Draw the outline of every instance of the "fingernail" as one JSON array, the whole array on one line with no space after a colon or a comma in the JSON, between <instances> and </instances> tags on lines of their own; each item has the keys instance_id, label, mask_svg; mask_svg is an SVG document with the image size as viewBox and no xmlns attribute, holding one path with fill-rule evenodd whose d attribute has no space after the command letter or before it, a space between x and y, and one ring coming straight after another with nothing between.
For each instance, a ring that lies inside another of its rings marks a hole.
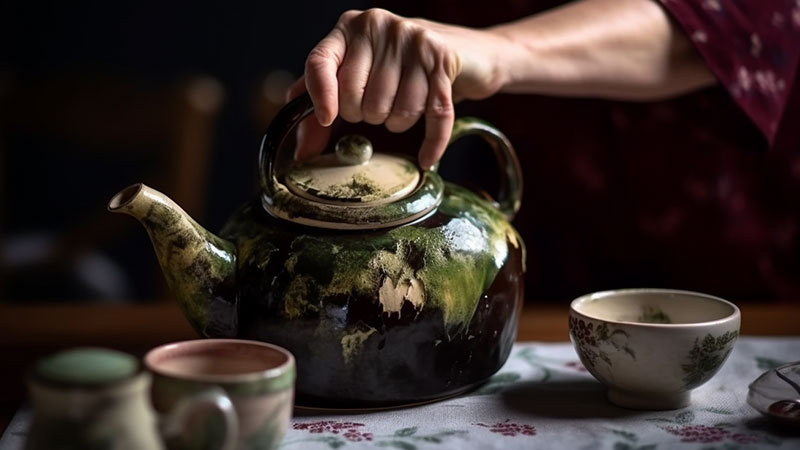
<instances>
[{"instance_id":1,"label":"fingernail","mask_svg":"<svg viewBox=\"0 0 800 450\"><path fill-rule=\"evenodd\" d=\"M425 160L428 158L420 158L419 161L420 168L425 171L430 171L433 169L434 165L429 163L429 161Z\"/></svg>"},{"instance_id":2,"label":"fingernail","mask_svg":"<svg viewBox=\"0 0 800 450\"><path fill-rule=\"evenodd\" d=\"M333 120L329 118L329 114L324 113L323 111L315 110L315 115L317 119L317 120L322 126L326 127L330 126Z\"/></svg>"}]
</instances>

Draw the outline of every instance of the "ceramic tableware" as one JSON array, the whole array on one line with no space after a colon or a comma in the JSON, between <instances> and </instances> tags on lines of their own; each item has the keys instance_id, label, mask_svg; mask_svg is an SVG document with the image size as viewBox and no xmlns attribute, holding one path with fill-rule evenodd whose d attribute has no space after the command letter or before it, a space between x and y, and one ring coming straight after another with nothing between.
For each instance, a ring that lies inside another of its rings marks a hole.
<instances>
[{"instance_id":1,"label":"ceramic tableware","mask_svg":"<svg viewBox=\"0 0 800 450\"><path fill-rule=\"evenodd\" d=\"M171 410L186 397L210 388L221 388L233 404L238 420L238 439L234 447L238 450L266 450L274 448L280 443L288 427L293 406L295 375L295 363L293 355L283 348L262 342L228 339L209 339L178 342L157 347L146 354L144 361L147 368L153 375L152 400L157 411ZM218 441L218 426L214 420L202 416L193 418L207 425L186 427L191 431L167 441L169 449L183 449L206 448L194 445L199 441Z\"/></svg>"},{"instance_id":2,"label":"ceramic tableware","mask_svg":"<svg viewBox=\"0 0 800 450\"><path fill-rule=\"evenodd\" d=\"M163 449L162 433L191 431L185 429L186 419L201 409L214 411L225 420L221 421L220 440L214 445L206 442L204 448L218 448L232 450L236 434L236 415L226 396L218 389L200 389L165 411L165 415L158 417L151 407L150 398L151 376L141 368L139 361L131 355L111 350L98 348L77 348L58 353L39 361L32 371L28 383L33 405L33 416L25 446L25 450L100 450L111 449L122 450Z\"/></svg>"},{"instance_id":3,"label":"ceramic tableware","mask_svg":"<svg viewBox=\"0 0 800 450\"><path fill-rule=\"evenodd\" d=\"M147 229L168 282L190 322L202 337L250 339L277 344L291 351L298 359L297 401L304 406L370 407L421 402L457 394L486 380L504 364L514 343L523 290L524 244L510 222L520 205L521 172L511 145L499 131L477 119L458 118L453 130L453 140L466 135L480 135L491 145L501 173L502 187L495 202L457 185L444 182L434 169L419 169L411 158L397 154L403 149L373 149L366 137L342 137L335 150L303 163L289 162L282 145L293 128L314 109L308 96L301 96L280 111L266 132L259 157L261 192L237 211L217 236L202 228L165 195L140 184L126 188L110 199L109 210L134 215Z\"/></svg>"},{"instance_id":4,"label":"ceramic tableware","mask_svg":"<svg viewBox=\"0 0 800 450\"><path fill-rule=\"evenodd\" d=\"M800 361L782 365L766 371L749 385L747 402L758 411L782 424L796 428L800 425Z\"/></svg>"},{"instance_id":5,"label":"ceramic tableware","mask_svg":"<svg viewBox=\"0 0 800 450\"><path fill-rule=\"evenodd\" d=\"M740 321L740 310L731 302L707 294L667 289L626 289L593 293L575 299L571 304L569 318L569 335L581 360L591 374L608 387L608 398L613 404L634 409L659 410L683 408L690 403L690 391L706 382L717 372L732 350L739 333Z\"/></svg>"}]
</instances>

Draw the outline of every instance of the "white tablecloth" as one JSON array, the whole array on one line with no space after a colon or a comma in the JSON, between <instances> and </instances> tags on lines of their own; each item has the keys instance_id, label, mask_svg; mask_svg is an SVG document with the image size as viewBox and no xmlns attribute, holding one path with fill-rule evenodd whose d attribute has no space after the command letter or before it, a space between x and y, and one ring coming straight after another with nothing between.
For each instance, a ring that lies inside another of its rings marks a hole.
<instances>
[{"instance_id":1,"label":"white tablecloth","mask_svg":"<svg viewBox=\"0 0 800 450\"><path fill-rule=\"evenodd\" d=\"M291 450L391 448L404 450L423 449L584 449L647 450L684 448L710 450L767 449L800 449L800 435L775 426L746 403L747 385L766 370L781 363L800 360L800 337L784 338L741 337L720 372L710 381L693 392L692 406L675 411L643 412L615 407L607 402L604 388L580 364L570 343L517 343L507 363L486 385L471 393L435 403L411 408L365 413L298 411L280 449ZM0 450L21 449L29 417L21 411L0 440Z\"/></svg>"},{"instance_id":2,"label":"white tablecloth","mask_svg":"<svg viewBox=\"0 0 800 450\"><path fill-rule=\"evenodd\" d=\"M800 449L800 434L790 434L774 426L746 403L748 384L766 370L780 363L800 360L800 338L766 338L744 337L739 339L731 356L717 375L692 393L692 406L675 411L643 412L624 409L609 404L605 397L605 389L581 365L570 343L517 343L504 367L483 387L472 393L436 403L412 408L363 414L310 414L299 411L281 447L286 450L391 448L402 449L583 449L645 450L682 448L731 450L742 449Z\"/></svg>"}]
</instances>

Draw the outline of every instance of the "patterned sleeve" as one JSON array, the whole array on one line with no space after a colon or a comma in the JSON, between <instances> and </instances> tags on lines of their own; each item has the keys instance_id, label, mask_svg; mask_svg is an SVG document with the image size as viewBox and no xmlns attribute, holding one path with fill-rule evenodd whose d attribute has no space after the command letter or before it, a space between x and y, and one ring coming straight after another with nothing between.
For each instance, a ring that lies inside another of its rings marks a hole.
<instances>
[{"instance_id":1,"label":"patterned sleeve","mask_svg":"<svg viewBox=\"0 0 800 450\"><path fill-rule=\"evenodd\" d=\"M800 53L800 0L659 0L688 35L711 70L732 96L737 103L765 135L769 142L773 143L795 79Z\"/></svg>"}]
</instances>

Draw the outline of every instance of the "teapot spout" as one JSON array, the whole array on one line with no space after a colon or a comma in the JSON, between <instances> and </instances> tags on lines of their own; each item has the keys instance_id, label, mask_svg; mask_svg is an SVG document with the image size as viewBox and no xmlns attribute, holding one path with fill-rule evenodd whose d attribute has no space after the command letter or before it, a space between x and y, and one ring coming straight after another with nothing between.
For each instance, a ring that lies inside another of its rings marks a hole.
<instances>
[{"instance_id":1,"label":"teapot spout","mask_svg":"<svg viewBox=\"0 0 800 450\"><path fill-rule=\"evenodd\" d=\"M128 214L139 220L146 227L164 275L184 314L198 333L206 337L235 337L237 328L235 275L236 253L234 244L211 233L198 224L181 208L167 196L143 184L135 184L124 189L112 197L108 204L108 211Z\"/></svg>"}]
</instances>

